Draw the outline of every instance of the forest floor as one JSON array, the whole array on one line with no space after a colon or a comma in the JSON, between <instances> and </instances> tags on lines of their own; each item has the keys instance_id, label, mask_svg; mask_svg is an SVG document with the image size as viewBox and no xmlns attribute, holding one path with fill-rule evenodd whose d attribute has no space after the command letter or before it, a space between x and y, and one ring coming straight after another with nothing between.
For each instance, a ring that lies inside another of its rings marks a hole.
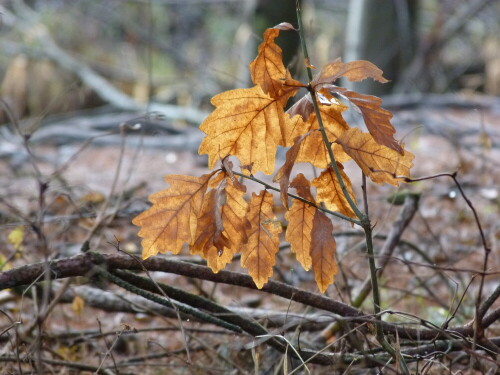
<instances>
[{"instance_id":1,"label":"forest floor","mask_svg":"<svg viewBox=\"0 0 500 375\"><path fill-rule=\"evenodd\" d=\"M169 174L189 174L198 176L207 172L206 159L196 154L196 145L201 139L202 133L184 125L173 125L157 119L145 118L130 119L133 114L105 112L82 114L44 121L31 135L29 122L20 124L21 129L31 137L20 137L13 128L0 128L0 264L3 270L48 259L69 257L80 253L86 240L92 249L105 253L116 253L117 247L132 254L140 255L140 240L131 219L147 207L147 195L167 187L162 176ZM138 306L121 311L123 301L133 301L134 297L114 286L100 285L78 277L66 285L61 301L43 323L44 356L54 361L46 363L57 373L73 373L77 368L62 370L61 361L90 365L89 371L120 368L120 373L158 373L157 366L169 366L173 374L273 373L283 358L249 336L232 334L197 322L183 322L181 331L178 319L159 316ZM415 248L399 246L381 279L383 308L413 314L439 326L454 312L454 324L465 324L473 318L479 279L475 274L483 267L484 251L473 214L450 177L440 177L400 187L421 194L418 211L402 238ZM500 281L500 99L449 97L447 101L431 105L425 101L404 105L389 101L398 135L415 155L413 177L458 172L457 179L476 210L492 252L487 269L495 274L487 278L482 296L488 296ZM265 293L163 273L151 273L154 279L209 298L272 327L278 335L290 321L312 313L317 324L301 333L301 340L313 343L332 316ZM368 273L366 258L358 229L334 219L340 273L325 295L348 304ZM387 235L401 208L388 199L397 189L368 184L369 205L376 235ZM0 311L20 323L21 331L32 325L40 302L36 293L20 295L14 290L0 291ZM273 278L304 289L317 292L312 274L302 270L288 248L284 246L278 257ZM0 356L16 356L8 321L0 315ZM346 163L357 196L361 197L361 174L353 163ZM95 294L107 297L115 306L101 307ZM17 366L14 360L5 367L0 374L15 373ZM500 336L500 326L498 322L489 328L489 336ZM33 350L27 341L18 351L21 356ZM236 259L227 269L245 273ZM184 252L182 259L200 263L200 259ZM34 232L30 223L39 223L43 236ZM327 368L313 367L315 374L328 373ZM47 244L48 253L41 252L41 237ZM298 329L289 333L289 340L297 340ZM458 361L453 371L469 366ZM54 283L55 290L62 287L64 280ZM368 299L362 309L371 310ZM439 374L442 367L437 366L432 370ZM379 249L383 241L376 241Z\"/></svg>"}]
</instances>

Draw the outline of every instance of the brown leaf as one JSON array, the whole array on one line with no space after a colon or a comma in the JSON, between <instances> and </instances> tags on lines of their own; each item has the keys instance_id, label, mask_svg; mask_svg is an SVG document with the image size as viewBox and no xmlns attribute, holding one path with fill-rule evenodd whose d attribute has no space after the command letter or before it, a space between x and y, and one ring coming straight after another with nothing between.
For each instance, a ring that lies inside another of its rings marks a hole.
<instances>
[{"instance_id":1,"label":"brown leaf","mask_svg":"<svg viewBox=\"0 0 500 375\"><path fill-rule=\"evenodd\" d=\"M239 189L244 193L246 192L246 186L240 182L238 180L234 175L233 172L233 163L226 157L227 158L222 159L222 163L224 170L232 185L236 185L234 186Z\"/></svg>"},{"instance_id":2,"label":"brown leaf","mask_svg":"<svg viewBox=\"0 0 500 375\"><path fill-rule=\"evenodd\" d=\"M351 81L359 81L367 78L371 78L382 83L388 82L382 75L382 71L373 64L367 61L355 61L347 63L343 63L340 59L336 60L325 65L312 81L311 84L315 91L320 91L325 88L333 92L341 94L359 108L369 131L377 142L401 153L403 152L402 147L394 138L395 131L390 121L392 113L380 107L383 101L378 97L360 94L341 87L336 87L332 83L341 77L345 77Z\"/></svg>"},{"instance_id":3,"label":"brown leaf","mask_svg":"<svg viewBox=\"0 0 500 375\"><path fill-rule=\"evenodd\" d=\"M319 290L324 293L329 285L333 283L335 274L337 273L337 265L334 257L336 248L336 243L332 234L333 230L333 226L329 218L320 211L316 210L313 221L313 226L311 232L311 249L312 267Z\"/></svg>"},{"instance_id":4,"label":"brown leaf","mask_svg":"<svg viewBox=\"0 0 500 375\"><path fill-rule=\"evenodd\" d=\"M342 88L338 88L338 92L349 99L352 103L358 107L362 115L368 130L375 140L380 144L388 147L402 154L403 153L403 149L398 141L394 138L395 130L390 121L393 116L391 112L381 107L382 99L375 96L363 95L353 91L346 90Z\"/></svg>"},{"instance_id":5,"label":"brown leaf","mask_svg":"<svg viewBox=\"0 0 500 375\"><path fill-rule=\"evenodd\" d=\"M208 184L209 189L210 188L214 188L218 187L221 183L223 181L226 179L227 175L224 170L220 170L219 172L215 174L215 176L211 178Z\"/></svg>"},{"instance_id":6,"label":"brown leaf","mask_svg":"<svg viewBox=\"0 0 500 375\"><path fill-rule=\"evenodd\" d=\"M295 94L296 89L287 91L281 90L279 97L273 98L263 92L259 85L249 89L238 89L225 92L214 97L211 102L216 108L205 120L199 128L208 135L203 139L199 149L199 154L209 154L209 168L213 168L218 159L224 158L229 155L235 155L243 165L252 165L252 174L259 170L269 175L274 171L275 157L277 145L284 145L284 135L292 124L289 115L283 112L283 107L289 97Z\"/></svg>"},{"instance_id":7,"label":"brown leaf","mask_svg":"<svg viewBox=\"0 0 500 375\"><path fill-rule=\"evenodd\" d=\"M305 122L309 118L310 114L314 112L314 108L311 99L310 94L306 94L292 106L286 111L292 118L297 115L300 115ZM293 129L291 129L290 132L293 133Z\"/></svg>"},{"instance_id":8,"label":"brown leaf","mask_svg":"<svg viewBox=\"0 0 500 375\"><path fill-rule=\"evenodd\" d=\"M180 251L184 243L191 243L196 229L197 218L201 210L208 183L215 172L198 177L179 175L169 175L164 178L171 187L151 195L149 199L154 204L150 208L137 216L132 221L133 225L140 226L139 236L143 238L142 243L143 250L142 255L143 259L161 253L169 251L176 254Z\"/></svg>"},{"instance_id":9,"label":"brown leaf","mask_svg":"<svg viewBox=\"0 0 500 375\"><path fill-rule=\"evenodd\" d=\"M340 58L335 60L324 65L318 74L314 78L311 84L315 91L318 91L322 88L327 87L341 77L345 77L350 81L360 81L367 78L371 78L379 82L384 83L388 82L382 75L382 71L372 63L364 60L348 62L349 63L343 63Z\"/></svg>"},{"instance_id":10,"label":"brown leaf","mask_svg":"<svg viewBox=\"0 0 500 375\"><path fill-rule=\"evenodd\" d=\"M251 228L247 215L248 204L243 197L245 190L241 190L241 184L236 185L227 184L226 191L226 201L222 208L222 222L228 237L230 238L233 245L234 252L239 251L241 246L248 242L247 234Z\"/></svg>"},{"instance_id":11,"label":"brown leaf","mask_svg":"<svg viewBox=\"0 0 500 375\"><path fill-rule=\"evenodd\" d=\"M396 186L403 180L400 178L395 177L400 176L410 177L410 170L413 165L412 161L414 157L413 154L403 149L402 155L392 149L377 143L371 135L367 133L362 133L360 129L356 128L352 128L340 136L336 142L342 145L346 153L350 155L360 167L365 175L369 177L373 182L380 183L388 183Z\"/></svg>"},{"instance_id":12,"label":"brown leaf","mask_svg":"<svg viewBox=\"0 0 500 375\"><path fill-rule=\"evenodd\" d=\"M201 212L197 220L197 227L194 238L190 247L191 254L200 254L203 258L207 259L207 253L213 246L217 251L217 253L222 253L225 247L228 248L233 248L231 242L223 232L224 230L221 212L221 201L223 198L224 188L210 190L205 196Z\"/></svg>"},{"instance_id":13,"label":"brown leaf","mask_svg":"<svg viewBox=\"0 0 500 375\"><path fill-rule=\"evenodd\" d=\"M321 134L319 130L319 124L316 117L316 113L312 112L306 122L302 121L300 117L296 116L292 118L293 123L287 136L287 145L290 145L289 141L294 139L298 136L308 133L308 136L302 141L299 153L295 161L296 163L307 162L319 168L326 168L330 162L329 155ZM347 107L338 101L330 105L319 105L321 116L329 142L334 142L342 133L346 131L349 127L343 118L342 113ZM344 152L342 148L335 144L332 144L332 150L337 161L343 163L351 158Z\"/></svg>"},{"instance_id":14,"label":"brown leaf","mask_svg":"<svg viewBox=\"0 0 500 375\"><path fill-rule=\"evenodd\" d=\"M290 175L294 164L297 157L300 149L301 143L308 134L308 133L303 135L296 138L293 145L286 153L285 163L283 165L278 171L273 179L273 182L280 182L280 197L284 207L288 210L288 191Z\"/></svg>"},{"instance_id":15,"label":"brown leaf","mask_svg":"<svg viewBox=\"0 0 500 375\"><path fill-rule=\"evenodd\" d=\"M330 210L339 212L348 217L356 218L356 215L352 209L343 193L339 182L332 167L330 166L322 172L319 177L312 180L312 185L316 187L317 191L316 200L324 203L326 208ZM355 197L352 188L352 184L350 180L343 170L343 166L341 164L337 164L340 170L341 175L348 192L354 202L355 202Z\"/></svg>"},{"instance_id":16,"label":"brown leaf","mask_svg":"<svg viewBox=\"0 0 500 375\"><path fill-rule=\"evenodd\" d=\"M290 187L296 189L298 195L301 197L314 204L316 204L316 202L310 191L310 187L311 185L310 183L305 177L302 173L299 173L290 184Z\"/></svg>"},{"instance_id":17,"label":"brown leaf","mask_svg":"<svg viewBox=\"0 0 500 375\"><path fill-rule=\"evenodd\" d=\"M198 220L197 230L194 244L190 247L191 253L198 254L207 260L207 264L215 274L231 262L235 253L239 251L241 245L247 242L247 233L251 227L246 215L247 208L247 204L243 197L245 186L239 183L234 186L228 174L226 177L226 181L219 186L217 190L213 190L206 194L202 211Z\"/></svg>"},{"instance_id":18,"label":"brown leaf","mask_svg":"<svg viewBox=\"0 0 500 375\"><path fill-rule=\"evenodd\" d=\"M292 252L296 254L296 257L306 271L310 269L312 263L311 254L311 234L316 207L310 205L297 199L292 199L292 207L285 213L285 218L288 222L285 239L290 243ZM312 199L311 202L314 203L310 190L310 184L303 174L299 174L292 182L291 186L296 188L300 196L306 199Z\"/></svg>"},{"instance_id":19,"label":"brown leaf","mask_svg":"<svg viewBox=\"0 0 500 375\"><path fill-rule=\"evenodd\" d=\"M279 35L279 28L268 28L264 34L264 41L259 45L257 57L250 64L250 70L252 81L255 84L260 86L264 92L268 94L272 97L276 97L280 89L282 89L282 82L279 81L286 78L286 69L282 61L282 49L274 43L274 39Z\"/></svg>"},{"instance_id":20,"label":"brown leaf","mask_svg":"<svg viewBox=\"0 0 500 375\"><path fill-rule=\"evenodd\" d=\"M272 210L273 206L273 197L268 191L261 191L259 195L253 194L249 206L247 217L251 224L251 229L248 234L248 243L243 247L241 261L241 265L247 269L250 275L259 289L266 283L273 272L272 268L275 263L275 256L279 247L279 234L282 230L281 224L276 218Z\"/></svg>"},{"instance_id":21,"label":"brown leaf","mask_svg":"<svg viewBox=\"0 0 500 375\"><path fill-rule=\"evenodd\" d=\"M211 269L213 273L217 273L221 270L225 268L227 264L231 263L235 254L232 248L225 248L222 252L218 250L215 246L213 246L207 250L204 257L207 262L207 266Z\"/></svg>"}]
</instances>

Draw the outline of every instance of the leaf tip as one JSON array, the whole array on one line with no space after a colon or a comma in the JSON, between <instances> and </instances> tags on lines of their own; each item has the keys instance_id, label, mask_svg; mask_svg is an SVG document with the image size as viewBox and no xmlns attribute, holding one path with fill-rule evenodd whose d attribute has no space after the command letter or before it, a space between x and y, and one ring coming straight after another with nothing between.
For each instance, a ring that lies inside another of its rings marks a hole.
<instances>
[{"instance_id":1,"label":"leaf tip","mask_svg":"<svg viewBox=\"0 0 500 375\"><path fill-rule=\"evenodd\" d=\"M287 22L283 22L278 24L271 28L285 31L290 30L299 31L293 25Z\"/></svg>"}]
</instances>

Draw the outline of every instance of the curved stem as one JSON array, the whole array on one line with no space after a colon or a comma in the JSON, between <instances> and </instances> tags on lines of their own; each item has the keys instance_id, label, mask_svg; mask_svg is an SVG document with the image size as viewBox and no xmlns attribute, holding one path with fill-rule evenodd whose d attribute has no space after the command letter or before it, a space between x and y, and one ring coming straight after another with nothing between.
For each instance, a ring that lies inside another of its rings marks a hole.
<instances>
[{"instance_id":1,"label":"curved stem","mask_svg":"<svg viewBox=\"0 0 500 375\"><path fill-rule=\"evenodd\" d=\"M360 211L350 195L349 194L346 187L334 156L330 141L328 139L319 109L314 89L313 89L309 83L306 87L310 94L315 113L318 123L320 132L322 136L323 142L327 150L330 160L330 165L333 169L337 179L341 187L343 193L352 209L361 222L365 215ZM297 3L297 15L299 27L299 34L302 48L305 59L308 61L309 59L303 31L303 27L300 8ZM309 80L312 81L313 77L311 68L307 65L306 68Z\"/></svg>"},{"instance_id":2,"label":"curved stem","mask_svg":"<svg viewBox=\"0 0 500 375\"><path fill-rule=\"evenodd\" d=\"M377 338L382 347L393 357L396 362L400 364L401 368L406 375L410 373L403 358L396 351L386 340L380 321L380 298L374 254L372 235L372 228L368 212L362 213L348 192L338 166L329 140L323 123L316 96L316 93L310 83L307 87L310 94L322 138L330 159L330 164L341 187L342 192L347 201L359 220L359 224L363 229L365 233L372 287L372 291L374 306L374 311L378 322L376 324ZM304 58L309 61L308 53L304 35L300 7L297 2L297 17L299 25L299 32ZM306 67L309 80L314 79L308 63ZM366 199L366 191L364 188L365 206L367 206Z\"/></svg>"}]
</instances>

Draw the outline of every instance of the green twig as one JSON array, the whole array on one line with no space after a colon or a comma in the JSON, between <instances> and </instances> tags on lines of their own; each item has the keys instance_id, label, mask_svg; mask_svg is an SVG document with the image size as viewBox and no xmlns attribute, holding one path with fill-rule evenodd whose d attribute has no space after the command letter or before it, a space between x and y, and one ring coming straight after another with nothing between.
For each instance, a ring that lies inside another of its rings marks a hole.
<instances>
[{"instance_id":1,"label":"green twig","mask_svg":"<svg viewBox=\"0 0 500 375\"><path fill-rule=\"evenodd\" d=\"M334 171L343 193L350 206L358 218L361 226L365 233L372 288L375 315L377 320L380 320L380 297L373 245L372 231L372 227L368 213L362 213L348 192L342 177L323 123L314 88L310 82L307 87L310 95L324 144L327 149L330 160L330 165ZM410 374L403 359L387 341L384 334L381 324L376 323L377 339L381 345L394 359L401 367L405 374ZM309 58L304 34L300 7L297 2L297 16L299 27L299 32L304 58L309 62ZM308 77L311 82L313 80L311 68L306 66ZM366 190L364 190L365 207L366 205Z\"/></svg>"},{"instance_id":2,"label":"green twig","mask_svg":"<svg viewBox=\"0 0 500 375\"><path fill-rule=\"evenodd\" d=\"M342 191L352 209L361 222L366 218L365 216L359 209L348 192L335 159L330 141L328 139L319 108L316 97L316 94L311 84L307 84L307 89L310 95L318 123L320 132L322 136L323 142L328 152L330 160L330 165L333 169ZM299 27L299 32L303 53L306 60L309 60L302 23L301 12L299 5L297 3L297 16ZM313 77L311 68L307 65L306 68L309 80L312 81ZM362 226L362 223L357 223L357 224Z\"/></svg>"}]
</instances>

